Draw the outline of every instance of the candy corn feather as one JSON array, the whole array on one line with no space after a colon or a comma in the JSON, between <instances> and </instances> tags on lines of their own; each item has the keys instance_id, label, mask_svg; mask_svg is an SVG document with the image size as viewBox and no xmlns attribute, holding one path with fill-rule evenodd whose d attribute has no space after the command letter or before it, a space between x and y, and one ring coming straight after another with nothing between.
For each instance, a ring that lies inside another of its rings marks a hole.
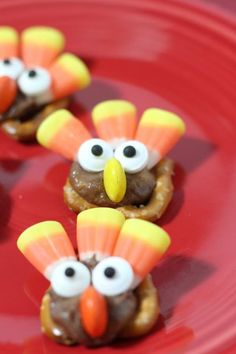
<instances>
[{"instance_id":1,"label":"candy corn feather","mask_svg":"<svg viewBox=\"0 0 236 354\"><path fill-rule=\"evenodd\" d=\"M72 115L69 111L63 109L55 112L50 115L40 126L37 133L37 139L40 144L62 155L71 160L74 160L77 151L80 145L85 141L91 138L91 135L81 122Z\"/></svg>"},{"instance_id":2,"label":"candy corn feather","mask_svg":"<svg viewBox=\"0 0 236 354\"><path fill-rule=\"evenodd\" d=\"M49 276L48 272L48 268L58 261L65 258L75 259L76 258L74 250L68 237L64 229L61 224L55 221L46 221L34 225L25 230L20 236L17 241L17 245L19 249L32 265L40 272L47 277Z\"/></svg>"},{"instance_id":3,"label":"candy corn feather","mask_svg":"<svg viewBox=\"0 0 236 354\"><path fill-rule=\"evenodd\" d=\"M136 109L134 105L127 101L123 100L111 100L102 102L95 106L92 112L92 116L94 124L98 133L99 137L107 141L111 141L114 139L131 139L134 135L136 128L137 124Z\"/></svg>"},{"instance_id":4,"label":"candy corn feather","mask_svg":"<svg viewBox=\"0 0 236 354\"><path fill-rule=\"evenodd\" d=\"M19 52L19 36L17 32L14 28L6 26L1 26L0 29L0 59L6 59L4 58L14 57L18 56Z\"/></svg>"},{"instance_id":5,"label":"candy corn feather","mask_svg":"<svg viewBox=\"0 0 236 354\"><path fill-rule=\"evenodd\" d=\"M150 222L138 219L130 219L125 221L120 233L113 255L121 257L127 260L132 266L136 275L141 278L144 278L158 262L169 247L171 241L167 233L161 228Z\"/></svg>"},{"instance_id":6,"label":"candy corn feather","mask_svg":"<svg viewBox=\"0 0 236 354\"><path fill-rule=\"evenodd\" d=\"M79 214L77 218L77 241L78 247L80 254L80 259L84 260L85 259L94 256L98 259L104 258L106 256L112 255L120 230L125 220L124 215L119 211L115 209L107 208L94 208L85 211Z\"/></svg>"},{"instance_id":7,"label":"candy corn feather","mask_svg":"<svg viewBox=\"0 0 236 354\"><path fill-rule=\"evenodd\" d=\"M62 33L54 28L40 26L38 27L32 27L28 28L22 32L21 39L21 51L23 60L26 66L32 67L35 66L39 66L46 67L50 66L64 48L65 39Z\"/></svg>"}]
</instances>

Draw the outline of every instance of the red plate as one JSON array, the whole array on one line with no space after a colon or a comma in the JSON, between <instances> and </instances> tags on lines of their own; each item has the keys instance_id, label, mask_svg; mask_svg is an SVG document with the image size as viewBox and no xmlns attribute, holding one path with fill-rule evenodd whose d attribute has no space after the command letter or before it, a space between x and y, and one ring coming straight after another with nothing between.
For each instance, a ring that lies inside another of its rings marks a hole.
<instances>
[{"instance_id":1,"label":"red plate","mask_svg":"<svg viewBox=\"0 0 236 354\"><path fill-rule=\"evenodd\" d=\"M123 98L133 101L140 111L149 106L156 106L175 111L183 117L187 124L187 135L171 154L176 162L175 189L174 199L160 224L172 235L173 244L166 259L154 270L153 275L161 297L161 320L151 334L139 340L118 343L108 347L97 349L96 353L180 353L203 354L208 353L236 353L236 260L235 213L236 191L235 151L236 131L236 25L233 20L205 7L182 1L166 0L116 0L89 1L57 0L50 1L0 0L0 12L2 21L21 29L33 24L44 24L60 27L68 37L68 48L85 58L93 74L94 80L90 88L77 95L72 110L91 128L89 111L99 101L111 98ZM0 215L1 227L0 263L1 271L0 320L0 352L5 354L14 353L40 354L89 353L90 349L79 347L68 348L58 345L41 335L38 316L40 299L47 284L17 251L15 241L20 232L33 223L48 219L58 220L64 224L71 237L75 239L75 215L67 209L62 200L62 187L69 169L68 162L36 145L20 145L1 133L0 164Z\"/></svg>"}]
</instances>

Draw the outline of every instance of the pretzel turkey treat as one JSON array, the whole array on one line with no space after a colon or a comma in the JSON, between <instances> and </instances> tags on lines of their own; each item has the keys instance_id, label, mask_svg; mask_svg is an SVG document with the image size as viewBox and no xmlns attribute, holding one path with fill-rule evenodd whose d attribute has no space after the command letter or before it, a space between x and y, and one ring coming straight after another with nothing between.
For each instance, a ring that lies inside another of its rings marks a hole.
<instances>
[{"instance_id":1,"label":"pretzel turkey treat","mask_svg":"<svg viewBox=\"0 0 236 354\"><path fill-rule=\"evenodd\" d=\"M125 220L124 216L120 211L110 208L94 208L80 213L77 218L77 244L80 255L76 254L66 233L61 224L55 221L47 221L31 226L22 233L17 242L18 247L23 254L51 283L43 298L40 313L41 326L43 333L57 342L68 345L81 344L88 346L97 346L106 344L120 337L134 337L143 335L150 331L156 322L160 312L157 291L152 282L150 272L170 246L170 239L167 233L161 228L147 221L136 219Z\"/></svg>"},{"instance_id":2,"label":"pretzel turkey treat","mask_svg":"<svg viewBox=\"0 0 236 354\"><path fill-rule=\"evenodd\" d=\"M145 110L138 124L135 106L128 101L118 100L100 102L92 111L92 116L97 132L98 138L93 138L84 125L69 112L65 110L60 110L52 114L40 125L37 135L39 143L73 161L69 176L64 189L64 198L69 207L77 213L83 210L100 206L117 208L122 211L127 218L140 218L148 220L155 220L161 216L172 198L173 188L171 179L174 165L172 161L163 158L182 136L185 130L185 126L182 120L175 114L156 108L152 108Z\"/></svg>"},{"instance_id":3,"label":"pretzel turkey treat","mask_svg":"<svg viewBox=\"0 0 236 354\"><path fill-rule=\"evenodd\" d=\"M24 30L20 35L13 27L0 27L0 123L3 130L15 139L23 141L30 141L35 139L37 129L41 122L51 113L58 109L67 107L69 102L69 98L71 94L84 88L90 83L90 76L86 65L77 57L69 53L62 53L65 41L63 34L59 31L50 27L31 27Z\"/></svg>"}]
</instances>

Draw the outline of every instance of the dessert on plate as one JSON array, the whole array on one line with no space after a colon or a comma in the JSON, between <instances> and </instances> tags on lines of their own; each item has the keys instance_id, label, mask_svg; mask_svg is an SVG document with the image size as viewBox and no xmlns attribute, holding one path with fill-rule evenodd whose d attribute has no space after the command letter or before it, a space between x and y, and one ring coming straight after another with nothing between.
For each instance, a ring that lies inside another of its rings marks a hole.
<instances>
[{"instance_id":1,"label":"dessert on plate","mask_svg":"<svg viewBox=\"0 0 236 354\"><path fill-rule=\"evenodd\" d=\"M40 126L37 133L38 143L62 155L73 162L64 190L64 199L68 206L77 213L86 209L100 206L105 207L113 207L122 211L127 218L140 218L148 220L155 220L163 214L171 199L173 192L172 177L174 166L172 161L164 158L181 137L185 130L184 122L176 114L155 108L146 109L138 123L136 109L132 103L122 100L103 101L95 106L92 112L92 116L98 137L94 138L82 123L66 110L59 110L48 117Z\"/></svg>"},{"instance_id":2,"label":"dessert on plate","mask_svg":"<svg viewBox=\"0 0 236 354\"><path fill-rule=\"evenodd\" d=\"M3 130L8 134L14 138L21 141L30 141L35 139L36 132L39 125L48 115L58 109L67 107L71 94L84 88L90 83L90 75L85 63L73 54L67 53L62 53L65 41L63 34L59 31L53 28L40 26L27 28L20 35L13 27L2 26L0 29L0 123Z\"/></svg>"},{"instance_id":3,"label":"dessert on plate","mask_svg":"<svg viewBox=\"0 0 236 354\"><path fill-rule=\"evenodd\" d=\"M88 346L97 346L106 344L120 337L135 337L143 335L150 331L156 322L160 312L157 291L153 284L151 275L149 273L170 246L170 239L167 233L161 228L147 221L136 219L125 220L124 215L118 210L111 208L95 208L81 212L77 218L77 243L79 255L76 254L68 237L62 225L55 221L47 221L36 224L25 230L20 236L17 242L18 247L23 254L50 282L50 286L43 297L40 312L41 326L42 330L47 336L60 343L68 345L81 344Z\"/></svg>"}]
</instances>

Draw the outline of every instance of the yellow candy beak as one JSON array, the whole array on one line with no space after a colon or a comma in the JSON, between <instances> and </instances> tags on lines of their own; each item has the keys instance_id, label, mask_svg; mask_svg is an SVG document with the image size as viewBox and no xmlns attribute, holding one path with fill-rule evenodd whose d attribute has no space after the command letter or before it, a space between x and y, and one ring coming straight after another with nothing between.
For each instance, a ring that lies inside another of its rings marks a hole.
<instances>
[{"instance_id":1,"label":"yellow candy beak","mask_svg":"<svg viewBox=\"0 0 236 354\"><path fill-rule=\"evenodd\" d=\"M104 186L106 193L110 200L117 203L121 201L124 197L126 192L126 176L124 170L122 166L118 160L114 158L110 159L112 160L107 161L107 162L104 169L103 176L103 180Z\"/></svg>"}]
</instances>

